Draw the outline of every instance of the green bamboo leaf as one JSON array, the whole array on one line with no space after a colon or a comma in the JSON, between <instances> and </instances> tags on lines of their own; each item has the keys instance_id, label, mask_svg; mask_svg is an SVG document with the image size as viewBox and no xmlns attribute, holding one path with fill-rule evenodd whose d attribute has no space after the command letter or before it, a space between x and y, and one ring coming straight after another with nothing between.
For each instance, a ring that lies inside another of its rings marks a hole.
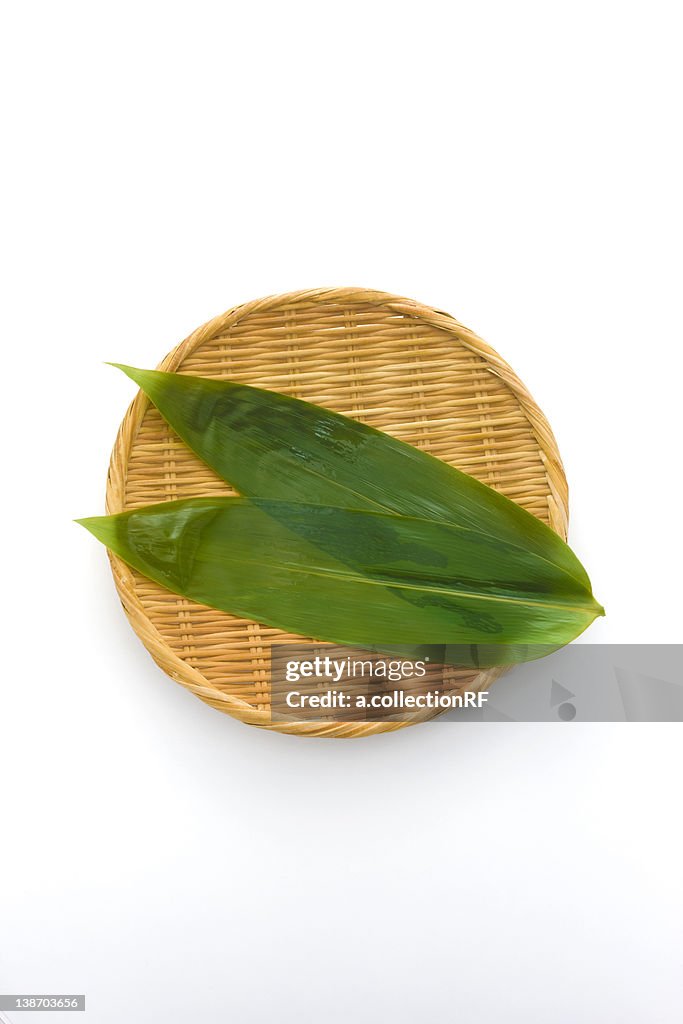
<instances>
[{"instance_id":1,"label":"green bamboo leaf","mask_svg":"<svg viewBox=\"0 0 683 1024\"><path fill-rule=\"evenodd\" d=\"M204 604L292 632L346 645L381 649L438 646L446 651L442 660L463 665L461 645L487 645L486 662L477 654L478 663L510 663L537 655L517 655L510 645L545 645L539 654L572 641L603 611L588 589L571 574L534 553L467 528L420 518L311 504L240 498L199 498L156 505L115 515L78 521L131 566L172 591Z\"/></svg>"},{"instance_id":2,"label":"green bamboo leaf","mask_svg":"<svg viewBox=\"0 0 683 1024\"><path fill-rule=\"evenodd\" d=\"M137 383L180 437L204 461L243 495L403 514L453 523L514 544L540 555L590 589L589 578L575 554L547 525L498 492L430 455L359 422L310 403L246 385L173 373L143 370L113 363Z\"/></svg>"}]
</instances>

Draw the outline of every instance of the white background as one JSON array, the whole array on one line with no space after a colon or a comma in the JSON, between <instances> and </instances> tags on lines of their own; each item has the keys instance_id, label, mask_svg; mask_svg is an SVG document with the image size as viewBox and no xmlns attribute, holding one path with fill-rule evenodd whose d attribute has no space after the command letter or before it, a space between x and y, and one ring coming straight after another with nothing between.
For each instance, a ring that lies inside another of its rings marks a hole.
<instances>
[{"instance_id":1,"label":"white background","mask_svg":"<svg viewBox=\"0 0 683 1024\"><path fill-rule=\"evenodd\" d=\"M609 615L586 634L587 641L680 642L680 418L681 268L680 32L674 3L243 3L65 3L9 3L0 57L5 112L2 404L4 504L2 681L0 694L0 991L86 992L92 1022L442 1021L577 1024L678 1022L683 1012L680 790L683 750L679 725L443 725L355 742L305 741L250 730L202 705L158 671L123 618L102 549L70 520L101 511L108 451L133 389L104 359L151 366L200 323L233 305L262 295L318 285L360 285L404 294L449 311L496 346L526 382L554 425L571 485L572 540ZM8 1015L11 1020L73 1020L65 1015Z\"/></svg>"}]
</instances>

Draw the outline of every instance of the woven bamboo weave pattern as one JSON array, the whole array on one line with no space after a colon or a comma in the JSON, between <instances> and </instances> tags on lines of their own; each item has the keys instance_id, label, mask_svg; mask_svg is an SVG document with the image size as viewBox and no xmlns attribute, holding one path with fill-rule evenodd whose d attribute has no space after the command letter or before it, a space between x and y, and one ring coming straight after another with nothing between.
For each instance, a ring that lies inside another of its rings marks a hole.
<instances>
[{"instance_id":1,"label":"woven bamboo weave pattern","mask_svg":"<svg viewBox=\"0 0 683 1024\"><path fill-rule=\"evenodd\" d=\"M373 291L351 288L314 290L267 298L238 307L202 326L161 361L160 369L247 383L313 402L360 420L427 451L508 495L566 538L568 506L566 481L554 437L544 416L512 370L488 345L450 316L413 301ZM283 724L270 722L269 644L287 638L285 633L183 600L110 557L118 591L130 622L158 664L171 676L210 705L252 725L304 735L357 736L392 730L425 719L424 712L400 722L307 722ZM121 426L111 459L107 491L107 511L115 512L174 499L235 494L179 440L141 393L137 395ZM471 672L453 680L453 687L484 688L496 675L491 670L473 678Z\"/></svg>"}]
</instances>

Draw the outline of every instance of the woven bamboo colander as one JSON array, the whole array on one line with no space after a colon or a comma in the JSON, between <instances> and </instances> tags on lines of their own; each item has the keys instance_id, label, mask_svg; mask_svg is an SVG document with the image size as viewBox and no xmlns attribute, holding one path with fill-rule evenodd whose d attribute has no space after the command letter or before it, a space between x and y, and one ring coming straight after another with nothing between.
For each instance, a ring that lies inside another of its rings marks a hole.
<instances>
[{"instance_id":1,"label":"woven bamboo colander","mask_svg":"<svg viewBox=\"0 0 683 1024\"><path fill-rule=\"evenodd\" d=\"M411 300L376 291L348 288L302 291L261 299L238 306L197 329L159 364L159 369L247 383L300 398L361 420L434 455L485 482L526 508L566 539L568 508L567 484L556 443L547 420L511 368L484 341L447 314ZM115 582L129 621L160 668L209 705L249 724L298 735L355 737L393 730L434 716L434 712L409 714L401 721L342 722L325 720L293 722L270 721L270 642L302 639L190 602L151 582L111 554ZM224 496L236 493L183 444L141 392L137 394L120 427L111 459L107 489L107 511L112 513L160 502L198 496ZM499 672L461 673L455 689L484 690Z\"/></svg>"}]
</instances>

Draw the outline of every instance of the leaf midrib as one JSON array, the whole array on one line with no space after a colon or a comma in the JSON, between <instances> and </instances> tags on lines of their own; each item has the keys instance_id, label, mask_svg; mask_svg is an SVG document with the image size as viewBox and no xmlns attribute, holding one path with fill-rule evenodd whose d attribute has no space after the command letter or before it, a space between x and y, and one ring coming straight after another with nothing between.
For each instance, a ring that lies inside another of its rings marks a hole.
<instances>
[{"instance_id":1,"label":"leaf midrib","mask_svg":"<svg viewBox=\"0 0 683 1024\"><path fill-rule=\"evenodd\" d=\"M373 504L383 514L394 516L399 516L404 519L408 518L424 522L434 523L455 529L468 531L495 541L502 541L518 551L529 553L529 549L506 538L502 538L490 530L480 528L473 524L466 526L441 517L427 519L423 516L419 516L409 513L403 513L364 494L337 480L332 481L338 489L351 495L357 496ZM329 483L329 478L309 465L300 465L294 457L287 452L278 454L285 463L291 465L299 472ZM581 586L585 586L582 580L561 564L546 556L539 553L534 549L531 553L538 558L573 580ZM338 506L326 506L330 507L338 507L344 511L372 512L372 510L352 507ZM245 497L260 500L271 500L275 501L280 499L269 499L264 496L242 492ZM288 499L281 499L283 503L288 503ZM195 454L203 458L194 448ZM301 502L301 504L316 504L308 502ZM267 453L273 450L264 448ZM389 439L392 435L386 435ZM189 442L184 438L190 447Z\"/></svg>"},{"instance_id":2,"label":"leaf midrib","mask_svg":"<svg viewBox=\"0 0 683 1024\"><path fill-rule=\"evenodd\" d=\"M428 592L453 597L519 605L545 608L589 614L589 609L579 604L571 604L567 605L523 598L512 598L434 586L427 583L420 585L403 583L346 573L334 570L302 568L286 564L231 557L226 560L229 564L264 567L275 571L280 570L302 575L337 578L349 582L395 589L402 589L418 592Z\"/></svg>"}]
</instances>

